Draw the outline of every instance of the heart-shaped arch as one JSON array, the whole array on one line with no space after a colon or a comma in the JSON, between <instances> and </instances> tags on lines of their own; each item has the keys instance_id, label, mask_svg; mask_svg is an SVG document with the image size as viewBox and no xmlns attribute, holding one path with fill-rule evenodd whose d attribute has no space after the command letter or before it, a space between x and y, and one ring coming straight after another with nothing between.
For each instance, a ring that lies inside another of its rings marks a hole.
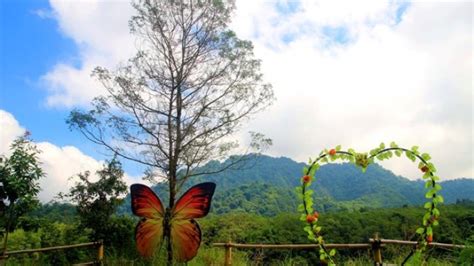
<instances>
[{"instance_id":1,"label":"heart-shaped arch","mask_svg":"<svg viewBox=\"0 0 474 266\"><path fill-rule=\"evenodd\" d=\"M407 158L414 162L419 161L418 167L423 173L423 179L427 180L425 184L427 191L425 196L428 200L424 205L426 212L423 217L421 226L415 231L419 236L417 248L417 254L421 255L433 238L433 226L437 226L440 213L436 205L444 201L443 197L438 193L441 187L437 182L440 178L435 175L436 169L430 161L432 157L428 154L419 152L417 145L410 149L402 148L393 142L387 148L384 143L381 143L378 148L373 149L368 153L357 153L353 149L341 150L341 146L328 150L323 150L315 160L309 159L309 165L303 169L304 176L301 179L301 186L297 186L297 191L302 202L298 207L298 211L302 213L300 219L308 224L303 228L308 234L308 238L319 245L320 260L325 261L330 265L335 265L334 258L336 252L334 249L330 251L324 246L324 240L321 234L321 226L318 225L318 213L313 210L313 191L309 188L314 179L317 171L321 165L339 160L353 163L365 172L366 168L377 160L380 161L392 158L394 155L399 157L405 154Z\"/></svg>"}]
</instances>

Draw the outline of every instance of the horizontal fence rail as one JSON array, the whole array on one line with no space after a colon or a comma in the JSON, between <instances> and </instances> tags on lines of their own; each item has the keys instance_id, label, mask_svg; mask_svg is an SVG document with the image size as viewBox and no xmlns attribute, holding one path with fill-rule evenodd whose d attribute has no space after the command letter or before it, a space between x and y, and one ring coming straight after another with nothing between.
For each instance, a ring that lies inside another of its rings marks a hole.
<instances>
[{"instance_id":1,"label":"horizontal fence rail","mask_svg":"<svg viewBox=\"0 0 474 266\"><path fill-rule=\"evenodd\" d=\"M89 247L97 247L97 256L96 261L83 263L79 265L101 265L103 261L104 253L104 248L103 241L96 241L94 242L83 243L68 245L58 246L42 248L34 249L19 250L11 251L7 251L0 255L0 265L3 265L3 263L8 257L13 256L24 254L39 253L56 251L63 250L78 248Z\"/></svg>"},{"instance_id":2,"label":"horizontal fence rail","mask_svg":"<svg viewBox=\"0 0 474 266\"><path fill-rule=\"evenodd\" d=\"M403 245L408 245L415 246L419 243L415 241L396 240L388 239L379 239L380 243L386 244ZM428 246L438 247L447 248L465 248L465 245L454 244L442 243L435 242L432 242L428 243ZM372 243L377 241L370 237L369 242L371 242Z\"/></svg>"},{"instance_id":3,"label":"horizontal fence rail","mask_svg":"<svg viewBox=\"0 0 474 266\"><path fill-rule=\"evenodd\" d=\"M375 265L382 265L382 260L381 247L388 245L400 245L415 246L419 243L415 241L410 241L386 239L379 239L376 237L369 239L368 243L356 243L334 244L325 244L324 246L329 249L372 249L374 262ZM225 248L225 265L232 265L232 248L241 249L312 249L319 249L319 245L315 244L245 244L228 242L226 243L213 243L213 247L220 247ZM448 248L465 248L464 245L430 242L428 245L433 247Z\"/></svg>"},{"instance_id":4,"label":"horizontal fence rail","mask_svg":"<svg viewBox=\"0 0 474 266\"><path fill-rule=\"evenodd\" d=\"M214 243L213 246L217 247L221 247L232 248L232 247L240 249L312 249L319 248L319 245L315 244L249 244L227 243ZM324 246L328 248L341 249L364 249L369 248L373 245L366 243L357 243L355 244L325 244Z\"/></svg>"}]
</instances>

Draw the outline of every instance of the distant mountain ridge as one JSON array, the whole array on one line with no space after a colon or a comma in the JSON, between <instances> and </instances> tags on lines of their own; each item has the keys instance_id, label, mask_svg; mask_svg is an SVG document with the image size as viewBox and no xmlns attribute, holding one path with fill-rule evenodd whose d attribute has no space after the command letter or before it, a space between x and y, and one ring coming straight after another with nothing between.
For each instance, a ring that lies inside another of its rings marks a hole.
<instances>
[{"instance_id":1,"label":"distant mountain ridge","mask_svg":"<svg viewBox=\"0 0 474 266\"><path fill-rule=\"evenodd\" d=\"M220 214L236 210L265 215L274 215L280 212L294 212L298 203L297 197L294 191L295 187L299 185L304 164L285 157L276 158L264 155L253 156L249 165L239 169L226 171L216 174L197 177L189 180L187 187L202 182L209 181L217 183L216 192L213 201L212 213ZM318 171L313 185L316 209L323 211L384 207L394 207L406 205L421 205L425 200L424 182L420 180L413 181L393 173L377 164L370 165L365 173L350 163L323 165ZM446 205L463 199L474 200L474 179L457 179L440 182L443 188L441 192L445 199ZM203 168L218 168L226 165L229 161L221 162L212 161ZM162 184L154 188L162 198L165 193L166 185Z\"/></svg>"}]
</instances>

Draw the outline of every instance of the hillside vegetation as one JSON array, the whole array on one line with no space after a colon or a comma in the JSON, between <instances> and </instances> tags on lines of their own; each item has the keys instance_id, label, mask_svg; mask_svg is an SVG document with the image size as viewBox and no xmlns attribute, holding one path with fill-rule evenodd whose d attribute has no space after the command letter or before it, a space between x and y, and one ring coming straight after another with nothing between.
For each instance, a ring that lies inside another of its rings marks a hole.
<instances>
[{"instance_id":1,"label":"hillside vegetation","mask_svg":"<svg viewBox=\"0 0 474 266\"><path fill-rule=\"evenodd\" d=\"M191 180L187 186L207 181L215 182L217 187L213 202L211 213L220 214L236 211L240 211L267 216L271 216L281 212L294 212L298 204L294 189L299 184L304 164L296 162L288 158L282 157L276 158L262 155L254 158L248 163L221 173L196 178ZM316 176L316 181L313 185L315 192L315 208L321 212L330 211L353 210L372 208L399 207L406 205L418 206L424 203L425 186L421 180L413 181L393 173L377 164L370 165L364 174L352 164L329 164L321 167ZM440 182L443 188L441 192L447 204L454 203L463 199L474 200L474 180L465 178ZM163 201L167 202L166 183L153 187ZM130 198L128 197L118 213L131 213L130 204ZM205 168L219 168L229 162L210 162Z\"/></svg>"}]
</instances>

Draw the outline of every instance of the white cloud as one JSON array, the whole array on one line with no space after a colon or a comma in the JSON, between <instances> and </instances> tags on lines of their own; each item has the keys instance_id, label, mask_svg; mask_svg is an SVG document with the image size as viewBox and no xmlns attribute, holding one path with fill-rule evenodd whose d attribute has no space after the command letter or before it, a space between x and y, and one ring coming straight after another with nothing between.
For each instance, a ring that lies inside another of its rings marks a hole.
<instances>
[{"instance_id":1,"label":"white cloud","mask_svg":"<svg viewBox=\"0 0 474 266\"><path fill-rule=\"evenodd\" d=\"M393 140L404 146L420 145L423 151L430 152L443 180L464 176L473 177L472 94L472 4L467 2L457 3L411 3L401 21L397 25L396 16L397 6L383 1L375 6L366 1L355 9L336 8L324 1L304 3L283 19L274 5L264 1L252 6L248 1L239 1L237 14L233 26L240 37L252 39L256 48L256 55L263 60L264 77L274 85L277 103L250 124L249 128L263 132L274 139L274 145L270 154L287 156L303 161L318 154L321 149L339 144L361 151L366 151L376 146L382 141L389 142ZM419 169L401 160L395 160L383 164L398 173L414 178L419 177ZM331 39L322 30L328 26L347 27L351 40L343 43ZM291 41L284 41L284 34L291 31L296 32ZM307 25L311 25L311 31L303 30Z\"/></svg>"},{"instance_id":2,"label":"white cloud","mask_svg":"<svg viewBox=\"0 0 474 266\"><path fill-rule=\"evenodd\" d=\"M55 65L52 69L41 78L50 94L47 99L47 106L64 107L70 107L80 105L84 106L89 104L94 97L104 92L104 88L95 79L90 76L94 68L98 66L107 67L113 67L126 60L133 55L134 49L133 39L129 36L128 21L134 12L128 1L96 1L92 0L80 1L73 1L51 0L50 4L55 18L59 25L60 30L65 36L74 40L79 50L79 65L71 63L66 60Z\"/></svg>"},{"instance_id":3,"label":"white cloud","mask_svg":"<svg viewBox=\"0 0 474 266\"><path fill-rule=\"evenodd\" d=\"M13 140L25 133L25 129L20 126L18 122L13 115L5 111L0 109L0 154L10 155L9 149L11 144Z\"/></svg>"},{"instance_id":4,"label":"white cloud","mask_svg":"<svg viewBox=\"0 0 474 266\"><path fill-rule=\"evenodd\" d=\"M41 152L38 157L45 175L40 181L40 186L41 190L38 196L42 202L47 202L51 200L60 192L67 192L71 186L73 186L78 179L76 178L70 178L82 172L89 171L92 173L102 168L104 162L95 159L81 152L78 148L71 146L60 147L48 142L40 142L35 144ZM14 139L22 135L25 131L10 113L0 110L0 140L0 154L9 154L9 146ZM141 179L139 177L135 177L125 174L124 179L128 186ZM95 181L98 177L93 174L90 180Z\"/></svg>"},{"instance_id":5,"label":"white cloud","mask_svg":"<svg viewBox=\"0 0 474 266\"><path fill-rule=\"evenodd\" d=\"M263 60L264 77L274 85L277 101L269 110L261 114L249 125L249 129L263 132L275 141L270 154L287 156L304 161L324 148L340 144L363 151L378 145L380 141L389 142L393 140L404 146L419 145L422 150L431 153L443 179L465 176L473 177L472 62L472 2L460 2L348 1L302 1L298 5L291 1L253 1L239 0L232 26L241 38L253 40L256 55ZM48 103L53 106L70 106L87 104L102 89L88 76L95 65L112 66L129 57L133 50L133 42L128 32L127 21L133 12L126 2L106 1L85 1L72 2L51 0L51 4L62 32L76 41L80 51L80 67L63 61L43 77L51 89ZM416 178L419 173L415 167L398 160L386 164L397 173ZM400 18L400 10L405 8L406 12Z\"/></svg>"}]
</instances>

